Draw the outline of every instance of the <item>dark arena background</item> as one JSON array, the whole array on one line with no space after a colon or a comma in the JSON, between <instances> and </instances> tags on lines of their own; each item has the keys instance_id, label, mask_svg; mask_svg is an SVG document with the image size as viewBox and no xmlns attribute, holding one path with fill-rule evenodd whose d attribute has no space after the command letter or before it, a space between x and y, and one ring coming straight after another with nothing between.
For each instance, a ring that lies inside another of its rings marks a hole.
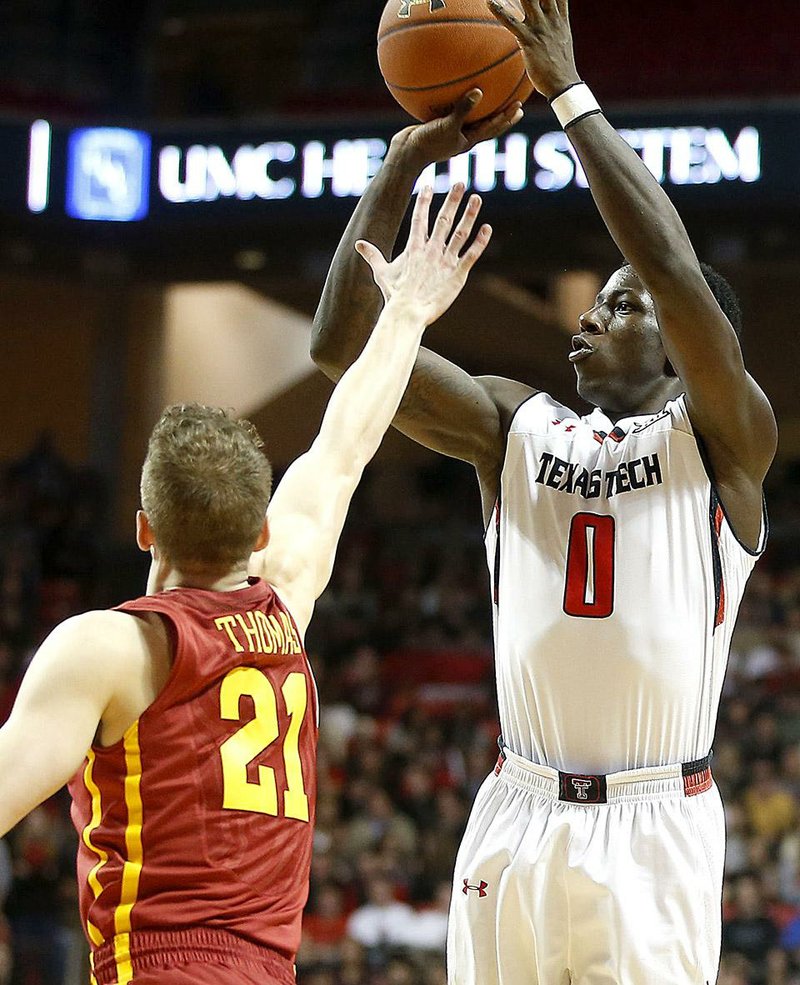
<instances>
[{"instance_id":1,"label":"dark arena background","mask_svg":"<svg viewBox=\"0 0 800 985\"><path fill-rule=\"evenodd\" d=\"M308 359L310 320L339 234L396 130L410 122L388 96L377 70L374 38L382 5L374 0L139 0L0 0L0 628L1 714L5 720L30 655L53 625L74 612L111 605L143 591L147 563L132 541L138 477L147 434L163 404L189 398L233 407L256 422L279 471L309 445L331 387ZM725 273L743 297L746 363L774 404L781 431L781 450L767 482L772 534L766 556L753 575L735 635L715 744L714 772L726 803L728 835L724 911L724 951L719 985L797 985L800 981L800 273L800 82L796 0L721 5L682 0L620 5L604 0L572 0L578 66L609 115L664 184L687 223L698 253ZM468 467L433 456L391 432L356 496L330 587L319 604L308 642L322 699L318 831L298 978L301 985L445 985L443 946L452 863L472 797L497 755L490 610L476 483ZM483 194L496 237L462 298L428 337L429 344L475 373L509 375L573 400L573 372L565 358L574 321L618 259L562 135L542 99L533 98L516 130L429 175L440 191L458 177ZM74 985L88 981L86 949L78 922L74 869L75 840L64 792L36 810L0 843L0 985Z\"/></svg>"}]
</instances>

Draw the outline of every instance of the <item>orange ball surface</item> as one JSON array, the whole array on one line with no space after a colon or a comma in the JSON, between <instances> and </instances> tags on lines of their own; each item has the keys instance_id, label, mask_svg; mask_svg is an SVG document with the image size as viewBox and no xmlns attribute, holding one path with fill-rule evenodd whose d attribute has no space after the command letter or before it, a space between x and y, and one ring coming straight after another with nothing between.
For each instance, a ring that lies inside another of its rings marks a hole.
<instances>
[{"instance_id":1,"label":"orange ball surface","mask_svg":"<svg viewBox=\"0 0 800 985\"><path fill-rule=\"evenodd\" d=\"M525 72L522 55L514 36L493 17L483 0L388 0L381 17L378 34L378 58L380 69L388 88L399 104L418 120L426 121L446 114L455 102L472 88L479 87L485 95L466 118L469 122L490 116L515 101L525 101L534 89Z\"/></svg>"}]
</instances>

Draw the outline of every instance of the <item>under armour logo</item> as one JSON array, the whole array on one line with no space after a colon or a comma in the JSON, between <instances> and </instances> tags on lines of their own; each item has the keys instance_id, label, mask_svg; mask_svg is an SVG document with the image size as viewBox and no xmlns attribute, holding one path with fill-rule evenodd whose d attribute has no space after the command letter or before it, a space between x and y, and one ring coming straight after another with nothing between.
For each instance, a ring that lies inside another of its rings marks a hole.
<instances>
[{"instance_id":1,"label":"under armour logo","mask_svg":"<svg viewBox=\"0 0 800 985\"><path fill-rule=\"evenodd\" d=\"M401 0L400 10L398 12L398 17L407 19L410 15L410 10L412 6L428 3L431 14L446 7L445 0Z\"/></svg>"},{"instance_id":2,"label":"under armour logo","mask_svg":"<svg viewBox=\"0 0 800 985\"><path fill-rule=\"evenodd\" d=\"M588 799L587 791L592 785L592 781L588 779L581 779L572 777L571 784L576 792L577 799L584 801Z\"/></svg>"},{"instance_id":3,"label":"under armour logo","mask_svg":"<svg viewBox=\"0 0 800 985\"><path fill-rule=\"evenodd\" d=\"M466 877L463 881L463 886L462 893L467 896L470 891L474 891L478 893L480 898L484 898L488 895L486 891L488 887L488 882L482 881L477 885L471 885Z\"/></svg>"}]
</instances>

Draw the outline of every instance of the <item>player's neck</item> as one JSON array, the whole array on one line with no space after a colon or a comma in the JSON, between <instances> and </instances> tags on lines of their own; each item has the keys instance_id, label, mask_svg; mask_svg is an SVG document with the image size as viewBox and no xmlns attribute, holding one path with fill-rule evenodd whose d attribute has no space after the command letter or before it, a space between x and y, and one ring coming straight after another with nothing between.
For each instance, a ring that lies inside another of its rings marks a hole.
<instances>
[{"instance_id":1,"label":"player's neck","mask_svg":"<svg viewBox=\"0 0 800 985\"><path fill-rule=\"evenodd\" d=\"M679 378L675 377L659 384L640 393L625 393L617 395L619 399L613 399L599 404L600 409L611 420L616 423L620 419L637 416L647 416L661 412L668 402L675 399L685 390Z\"/></svg>"},{"instance_id":2,"label":"player's neck","mask_svg":"<svg viewBox=\"0 0 800 985\"><path fill-rule=\"evenodd\" d=\"M154 559L151 565L147 586L147 594L152 595L160 592L186 588L217 592L229 592L241 590L249 586L248 575L246 565L237 566L226 571L204 568L190 570L180 569Z\"/></svg>"}]
</instances>

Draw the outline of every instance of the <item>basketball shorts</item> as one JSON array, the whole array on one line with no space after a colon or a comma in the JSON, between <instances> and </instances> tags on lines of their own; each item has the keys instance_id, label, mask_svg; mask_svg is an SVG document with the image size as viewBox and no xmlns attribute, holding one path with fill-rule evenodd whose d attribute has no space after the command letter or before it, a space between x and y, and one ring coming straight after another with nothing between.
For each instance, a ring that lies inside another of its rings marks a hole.
<instances>
[{"instance_id":1,"label":"basketball shorts","mask_svg":"<svg viewBox=\"0 0 800 985\"><path fill-rule=\"evenodd\" d=\"M118 985L129 982L133 985L296 985L294 967L291 961L275 951L237 937L227 931L198 927L167 931L150 930L138 931L112 939L93 951L91 985Z\"/></svg>"},{"instance_id":2,"label":"basketball shorts","mask_svg":"<svg viewBox=\"0 0 800 985\"><path fill-rule=\"evenodd\" d=\"M221 964L201 961L178 965L170 965L135 974L130 985L282 985L278 978L265 977L265 970L254 967L249 968L242 966L232 967Z\"/></svg>"},{"instance_id":3,"label":"basketball shorts","mask_svg":"<svg viewBox=\"0 0 800 985\"><path fill-rule=\"evenodd\" d=\"M721 903L725 834L723 808L707 762L622 772L602 777L582 777L539 766L507 751L479 790L456 861L447 945L449 985L713 985L717 979L721 940Z\"/></svg>"}]
</instances>

